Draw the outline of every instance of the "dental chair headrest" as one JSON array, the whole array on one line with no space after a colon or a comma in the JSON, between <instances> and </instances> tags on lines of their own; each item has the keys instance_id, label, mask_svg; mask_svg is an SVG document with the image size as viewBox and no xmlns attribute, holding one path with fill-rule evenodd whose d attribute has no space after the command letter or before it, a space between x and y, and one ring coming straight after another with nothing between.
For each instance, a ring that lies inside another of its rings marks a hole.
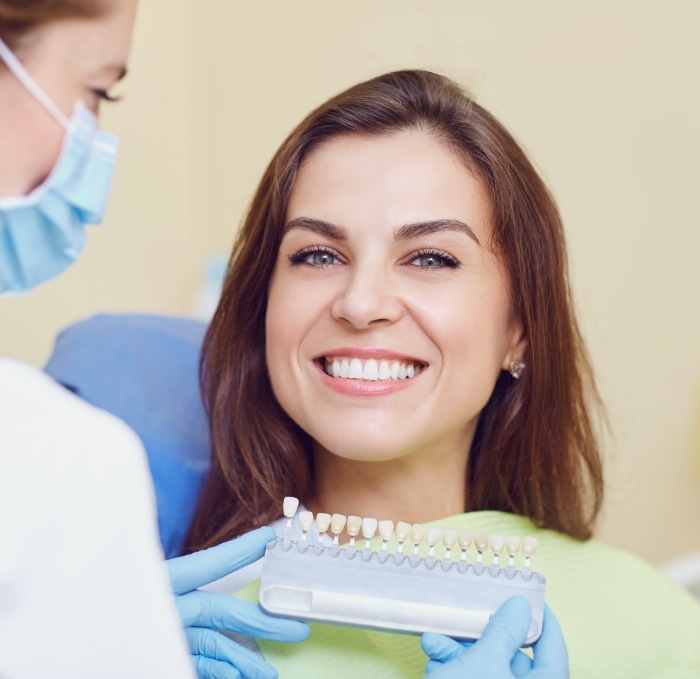
<instances>
[{"instance_id":1,"label":"dental chair headrest","mask_svg":"<svg viewBox=\"0 0 700 679\"><path fill-rule=\"evenodd\" d=\"M107 315L101 314L75 324L60 333L44 371L90 403L115 415L125 421L140 437L146 450L156 492L160 535L166 557L178 556L209 466L209 428L201 401L198 382L198 359L206 324L195 319L139 314Z\"/></svg>"}]
</instances>

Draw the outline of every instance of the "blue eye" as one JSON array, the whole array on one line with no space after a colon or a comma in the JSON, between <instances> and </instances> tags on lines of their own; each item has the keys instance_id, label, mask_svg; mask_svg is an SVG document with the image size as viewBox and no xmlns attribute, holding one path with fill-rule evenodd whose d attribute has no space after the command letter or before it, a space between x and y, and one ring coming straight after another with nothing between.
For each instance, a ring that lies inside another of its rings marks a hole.
<instances>
[{"instance_id":1,"label":"blue eye","mask_svg":"<svg viewBox=\"0 0 700 679\"><path fill-rule=\"evenodd\" d=\"M436 250L423 250L414 254L410 260L410 265L426 270L436 270L444 268L457 268L461 265L459 261L444 251Z\"/></svg>"},{"instance_id":2,"label":"blue eye","mask_svg":"<svg viewBox=\"0 0 700 679\"><path fill-rule=\"evenodd\" d=\"M301 264L319 268L324 268L335 265L340 264L339 258L336 252L330 248L322 247L313 247L311 248L306 248L289 256L289 259L292 265L297 265Z\"/></svg>"}]
</instances>

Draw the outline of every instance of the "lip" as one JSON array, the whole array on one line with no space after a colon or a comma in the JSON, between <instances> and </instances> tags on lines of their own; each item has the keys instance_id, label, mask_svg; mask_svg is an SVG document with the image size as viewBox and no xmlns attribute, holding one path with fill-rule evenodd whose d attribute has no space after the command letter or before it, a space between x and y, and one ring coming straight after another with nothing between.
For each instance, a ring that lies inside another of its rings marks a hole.
<instances>
[{"instance_id":1,"label":"lip","mask_svg":"<svg viewBox=\"0 0 700 679\"><path fill-rule=\"evenodd\" d=\"M326 358L340 357L366 359L380 359L419 363L425 368L429 365L425 362L408 355L384 349L375 348L340 347L329 351L318 356L313 362L316 369L322 381L327 387L336 392L344 395L368 397L394 394L411 386L424 375L425 369L411 379L399 380L369 381L331 377L324 370L323 363Z\"/></svg>"}]
</instances>

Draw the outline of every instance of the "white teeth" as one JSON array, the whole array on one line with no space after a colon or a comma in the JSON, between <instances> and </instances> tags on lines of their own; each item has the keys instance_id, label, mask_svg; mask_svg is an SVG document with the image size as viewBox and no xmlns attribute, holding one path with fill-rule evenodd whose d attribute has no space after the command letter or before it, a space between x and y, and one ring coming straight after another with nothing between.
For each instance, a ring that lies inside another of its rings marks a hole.
<instances>
[{"instance_id":1,"label":"white teeth","mask_svg":"<svg viewBox=\"0 0 700 679\"><path fill-rule=\"evenodd\" d=\"M392 536L394 529L394 523L390 520L383 520L378 522L378 527L380 535L384 541L388 541Z\"/></svg>"},{"instance_id":2,"label":"white teeth","mask_svg":"<svg viewBox=\"0 0 700 679\"><path fill-rule=\"evenodd\" d=\"M364 518L362 524L362 533L363 537L367 540L373 538L377 530L378 524L377 519L371 518Z\"/></svg>"},{"instance_id":3,"label":"white teeth","mask_svg":"<svg viewBox=\"0 0 700 679\"><path fill-rule=\"evenodd\" d=\"M321 535L327 531L330 526L331 520L331 515L326 513L318 513L316 517L316 524L319 534L319 540Z\"/></svg>"},{"instance_id":4,"label":"white teeth","mask_svg":"<svg viewBox=\"0 0 700 679\"><path fill-rule=\"evenodd\" d=\"M349 368L348 378L353 379L362 379L363 375L363 365L361 360L354 358L350 361Z\"/></svg>"},{"instance_id":5,"label":"white teeth","mask_svg":"<svg viewBox=\"0 0 700 679\"><path fill-rule=\"evenodd\" d=\"M483 552L488 549L489 541L489 537L487 533L482 532L478 532L473 535L473 540L474 544L479 552Z\"/></svg>"},{"instance_id":6,"label":"white teeth","mask_svg":"<svg viewBox=\"0 0 700 679\"><path fill-rule=\"evenodd\" d=\"M354 538L359 534L362 527L362 518L355 516L347 516L347 523L346 521L347 531L348 535Z\"/></svg>"},{"instance_id":7,"label":"white teeth","mask_svg":"<svg viewBox=\"0 0 700 679\"><path fill-rule=\"evenodd\" d=\"M442 536L443 542L448 550L451 550L457 540L457 531L453 529L444 529Z\"/></svg>"},{"instance_id":8,"label":"white teeth","mask_svg":"<svg viewBox=\"0 0 700 679\"><path fill-rule=\"evenodd\" d=\"M338 535L342 533L345 527L347 519L345 515L337 514L333 514L331 518L331 531L334 535Z\"/></svg>"},{"instance_id":9,"label":"white teeth","mask_svg":"<svg viewBox=\"0 0 700 679\"><path fill-rule=\"evenodd\" d=\"M411 528L411 524L405 522L399 521L396 527L396 532L397 540L402 543L410 536Z\"/></svg>"},{"instance_id":10,"label":"white teeth","mask_svg":"<svg viewBox=\"0 0 700 679\"><path fill-rule=\"evenodd\" d=\"M302 530L305 533L309 531L313 523L313 516L312 512L308 511L303 511L299 513L299 523Z\"/></svg>"},{"instance_id":11,"label":"white teeth","mask_svg":"<svg viewBox=\"0 0 700 679\"><path fill-rule=\"evenodd\" d=\"M426 541L429 547L434 547L442 535L442 531L439 527L431 526L427 528Z\"/></svg>"},{"instance_id":12,"label":"white teeth","mask_svg":"<svg viewBox=\"0 0 700 679\"><path fill-rule=\"evenodd\" d=\"M396 526L396 535L398 543L399 543L398 550L399 553L403 554L404 548L404 542L410 537L411 529L411 524L405 522L399 521Z\"/></svg>"},{"instance_id":13,"label":"white teeth","mask_svg":"<svg viewBox=\"0 0 700 679\"><path fill-rule=\"evenodd\" d=\"M373 518L363 518L353 515L318 513L315 518L315 522L318 533L318 544L313 546L314 554L321 554L327 542L332 556L336 558L342 551L338 543L345 530L350 539L345 551L349 559L354 557L360 547L354 546L359 535L365 540L362 550L362 560L367 561L373 551L379 554L378 561L383 564L389 557L389 543L396 541L393 562L400 565L408 556L408 561L413 568L420 562L422 553L428 568L433 568L439 558L443 571L449 571L458 559L457 569L463 573L473 564L477 576L486 568L495 577L503 568L503 557L509 557L505 571L509 578L515 569L515 558L520 551L524 558L523 572L529 571L532 557L539 544L537 538L530 536L520 537L452 529L408 523L400 521L396 524L389 520L378 521ZM285 549L289 549L289 541L299 546L299 552L304 552L311 546L307 534L314 524L314 515L309 511L298 512L298 521L302 534L297 529L293 534L289 524L299 508L299 499L285 496L283 503L283 512L287 518L288 527L284 531L283 538ZM477 551L476 560L467 560L467 553L472 543ZM382 545L373 550L371 542L378 531ZM375 367L379 369L379 361L375 361ZM445 551L438 545L441 541ZM327 537L329 529L332 535Z\"/></svg>"},{"instance_id":14,"label":"white teeth","mask_svg":"<svg viewBox=\"0 0 700 679\"><path fill-rule=\"evenodd\" d=\"M423 366L412 362L408 362L372 359L363 360L358 358L340 358L336 357L324 361L325 372L335 378L353 379L371 381L403 380L413 378L422 372Z\"/></svg>"},{"instance_id":15,"label":"white teeth","mask_svg":"<svg viewBox=\"0 0 700 679\"><path fill-rule=\"evenodd\" d=\"M525 557L529 560L531 558L539 543L538 539L534 537L530 536L524 536L522 543L522 552Z\"/></svg>"},{"instance_id":16,"label":"white teeth","mask_svg":"<svg viewBox=\"0 0 700 679\"><path fill-rule=\"evenodd\" d=\"M515 557L520 549L520 536L507 536L505 539L506 549L510 557Z\"/></svg>"},{"instance_id":17,"label":"white teeth","mask_svg":"<svg viewBox=\"0 0 700 679\"><path fill-rule=\"evenodd\" d=\"M422 524L413 524L411 528L411 540L414 546L413 554L417 555L419 551L420 543L426 538L427 528Z\"/></svg>"},{"instance_id":18,"label":"white teeth","mask_svg":"<svg viewBox=\"0 0 700 679\"><path fill-rule=\"evenodd\" d=\"M285 517L290 518L294 517L299 505L299 501L298 498L288 496L284 498L283 505L283 513Z\"/></svg>"},{"instance_id":19,"label":"white teeth","mask_svg":"<svg viewBox=\"0 0 700 679\"><path fill-rule=\"evenodd\" d=\"M365 362L364 369L361 377L365 380L376 381L378 378L378 365L377 361L373 359L370 359Z\"/></svg>"},{"instance_id":20,"label":"white teeth","mask_svg":"<svg viewBox=\"0 0 700 679\"><path fill-rule=\"evenodd\" d=\"M385 360L381 360L379 364L379 368L378 377L379 380L387 380L391 378L391 374L389 362Z\"/></svg>"}]
</instances>

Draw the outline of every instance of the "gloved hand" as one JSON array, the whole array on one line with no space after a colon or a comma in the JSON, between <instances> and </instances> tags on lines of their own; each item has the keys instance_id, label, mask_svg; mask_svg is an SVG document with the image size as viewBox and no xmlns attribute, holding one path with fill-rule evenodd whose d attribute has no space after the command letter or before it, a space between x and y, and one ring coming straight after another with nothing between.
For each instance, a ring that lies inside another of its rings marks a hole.
<instances>
[{"instance_id":1,"label":"gloved hand","mask_svg":"<svg viewBox=\"0 0 700 679\"><path fill-rule=\"evenodd\" d=\"M506 601L492 617L481 638L475 642L459 642L441 635L428 633L423 635L421 643L424 652L431 658L425 669L430 679L463 679L475 677L482 679L567 679L569 675L568 656L564 639L558 622L549 608L545 606L542 635L533 647L534 659L519 650L525 640L530 622L531 613L529 603L524 597L517 596Z\"/></svg>"},{"instance_id":2,"label":"gloved hand","mask_svg":"<svg viewBox=\"0 0 700 679\"><path fill-rule=\"evenodd\" d=\"M212 548L166 561L171 585L193 658L194 665L200 679L238 679L242 677L254 679L276 679L277 671L259 656L244 648L215 629L220 629L255 637L279 641L298 642L309 636L310 628L302 622L271 617L262 612L258 606L221 593L200 591L196 588L212 582L258 560L263 556L267 543L276 537L273 529L264 527Z\"/></svg>"}]
</instances>

